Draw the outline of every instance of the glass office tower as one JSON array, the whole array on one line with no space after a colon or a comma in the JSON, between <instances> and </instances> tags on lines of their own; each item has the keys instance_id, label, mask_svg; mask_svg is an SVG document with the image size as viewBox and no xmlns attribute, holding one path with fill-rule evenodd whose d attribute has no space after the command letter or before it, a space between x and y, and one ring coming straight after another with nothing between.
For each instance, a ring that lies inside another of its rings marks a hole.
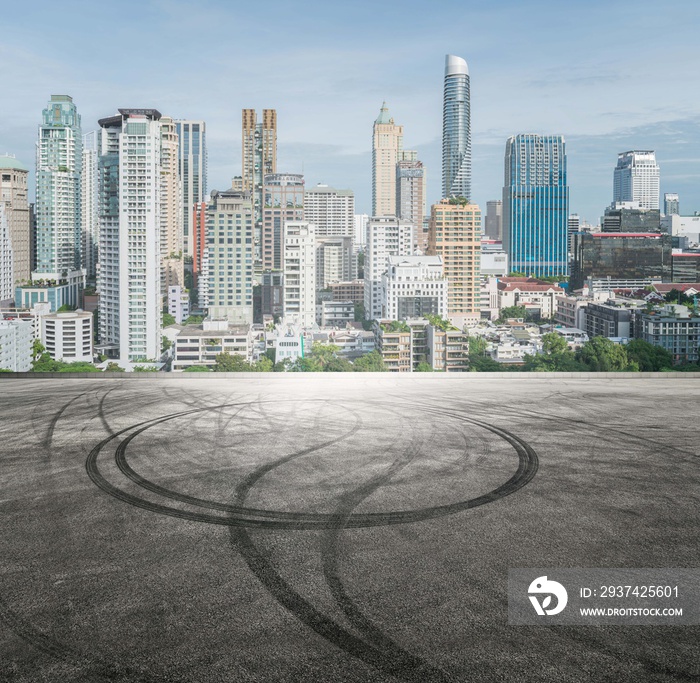
<instances>
[{"instance_id":1,"label":"glass office tower","mask_svg":"<svg viewBox=\"0 0 700 683\"><path fill-rule=\"evenodd\" d=\"M470 119L470 81L467 63L463 58L447 54L445 67L443 113L443 151L442 155L443 175L443 198L461 196L471 201L471 142Z\"/></svg>"},{"instance_id":2,"label":"glass office tower","mask_svg":"<svg viewBox=\"0 0 700 683\"><path fill-rule=\"evenodd\" d=\"M512 271L521 272L528 276L551 276L568 274L567 235L569 208L569 191L567 183L565 144L562 136L543 136L532 134L520 134L509 138L506 144L505 161L505 179L503 193L503 228L504 248L508 253Z\"/></svg>"},{"instance_id":3,"label":"glass office tower","mask_svg":"<svg viewBox=\"0 0 700 683\"><path fill-rule=\"evenodd\" d=\"M176 125L176 130L179 140L179 174L182 185L183 209L183 233L185 254L193 257L197 242L193 238L194 228L192 221L193 209L195 205L203 202L207 194L207 164L206 125L204 121L184 120L177 120Z\"/></svg>"}]
</instances>

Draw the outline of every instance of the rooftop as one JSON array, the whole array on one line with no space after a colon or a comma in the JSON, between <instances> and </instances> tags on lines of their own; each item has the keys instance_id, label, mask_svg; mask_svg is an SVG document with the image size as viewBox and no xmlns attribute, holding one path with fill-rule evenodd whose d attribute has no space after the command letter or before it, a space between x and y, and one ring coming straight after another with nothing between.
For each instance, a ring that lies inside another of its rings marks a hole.
<instances>
[{"instance_id":1,"label":"rooftop","mask_svg":"<svg viewBox=\"0 0 700 683\"><path fill-rule=\"evenodd\" d=\"M25 171L29 171L28 166L21 162L17 160L14 156L8 155L2 155L0 158L0 168L5 169L13 169Z\"/></svg>"}]
</instances>

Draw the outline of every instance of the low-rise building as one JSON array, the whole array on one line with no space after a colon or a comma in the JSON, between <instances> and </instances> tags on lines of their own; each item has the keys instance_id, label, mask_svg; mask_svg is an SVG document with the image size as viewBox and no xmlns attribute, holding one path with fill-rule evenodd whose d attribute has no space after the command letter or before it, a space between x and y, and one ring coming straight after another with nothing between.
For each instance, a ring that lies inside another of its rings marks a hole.
<instances>
[{"instance_id":1,"label":"low-rise building","mask_svg":"<svg viewBox=\"0 0 700 683\"><path fill-rule=\"evenodd\" d=\"M634 311L645 303L635 300L609 299L605 302L590 302L585 311L585 330L589 337L596 336L630 338L634 337Z\"/></svg>"},{"instance_id":2,"label":"low-rise building","mask_svg":"<svg viewBox=\"0 0 700 683\"><path fill-rule=\"evenodd\" d=\"M460 330L443 330L433 325L426 325L427 345L427 360L431 365L434 371L451 372L467 372L469 368L469 334Z\"/></svg>"},{"instance_id":3,"label":"low-rise building","mask_svg":"<svg viewBox=\"0 0 700 683\"><path fill-rule=\"evenodd\" d=\"M209 320L204 321L201 325L186 325L181 328L175 340L172 367L172 371L181 371L190 366L202 366L213 367L216 362L216 355L224 352L234 355L239 355L249 362L253 360L252 353L253 337L250 325L232 325L225 319Z\"/></svg>"},{"instance_id":4,"label":"low-rise building","mask_svg":"<svg viewBox=\"0 0 700 683\"><path fill-rule=\"evenodd\" d=\"M354 319L355 304L351 301L320 301L320 323L322 327L345 327L348 323L352 323Z\"/></svg>"},{"instance_id":5,"label":"low-rise building","mask_svg":"<svg viewBox=\"0 0 700 683\"><path fill-rule=\"evenodd\" d=\"M661 308L651 311L640 309L635 312L635 337L654 345L664 348L672 354L675 363L697 363L699 359L698 351L700 344L700 315L692 312L684 305L669 304Z\"/></svg>"},{"instance_id":6,"label":"low-rise building","mask_svg":"<svg viewBox=\"0 0 700 683\"><path fill-rule=\"evenodd\" d=\"M93 362L94 358L93 340L94 334L93 326L94 320L92 313L80 310L53 313L41 316L40 320L41 328L41 341L53 360L68 362Z\"/></svg>"},{"instance_id":7,"label":"low-rise building","mask_svg":"<svg viewBox=\"0 0 700 683\"><path fill-rule=\"evenodd\" d=\"M177 324L180 324L189 317L190 313L189 291L180 285L172 285L168 287L168 313L174 317Z\"/></svg>"},{"instance_id":8,"label":"low-rise building","mask_svg":"<svg viewBox=\"0 0 700 683\"><path fill-rule=\"evenodd\" d=\"M364 303L364 280L358 279L345 282L330 283L329 287L332 293L333 300L340 301L352 301L358 303Z\"/></svg>"},{"instance_id":9,"label":"low-rise building","mask_svg":"<svg viewBox=\"0 0 700 683\"><path fill-rule=\"evenodd\" d=\"M12 319L14 320L0 320L0 369L9 370L13 372L29 372L31 368L33 342L34 338L32 321L28 320Z\"/></svg>"},{"instance_id":10,"label":"low-rise building","mask_svg":"<svg viewBox=\"0 0 700 683\"><path fill-rule=\"evenodd\" d=\"M499 311L507 307L524 306L535 313L539 310L539 318L549 318L553 316L556 310L557 297L564 294L564 290L557 285L529 277L505 277L499 279L498 285L499 305Z\"/></svg>"},{"instance_id":11,"label":"low-rise building","mask_svg":"<svg viewBox=\"0 0 700 683\"><path fill-rule=\"evenodd\" d=\"M566 341L570 349L576 350L582 347L585 343L589 341L589 336L585 331L579 328L571 327L554 327L551 331L563 337Z\"/></svg>"},{"instance_id":12,"label":"low-rise building","mask_svg":"<svg viewBox=\"0 0 700 683\"><path fill-rule=\"evenodd\" d=\"M375 335L375 345L380 354L388 371L393 372L412 372L412 366L411 328L404 324L396 324L392 325L392 321L375 321L374 327Z\"/></svg>"}]
</instances>

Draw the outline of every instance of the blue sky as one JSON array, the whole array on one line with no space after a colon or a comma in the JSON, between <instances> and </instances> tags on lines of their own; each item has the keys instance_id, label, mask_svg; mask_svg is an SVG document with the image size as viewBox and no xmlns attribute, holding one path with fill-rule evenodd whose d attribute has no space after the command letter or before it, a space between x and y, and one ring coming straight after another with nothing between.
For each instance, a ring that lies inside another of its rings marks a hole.
<instances>
[{"instance_id":1,"label":"blue sky","mask_svg":"<svg viewBox=\"0 0 700 683\"><path fill-rule=\"evenodd\" d=\"M567 144L572 211L595 223L611 199L613 170L617 153L631 148L656 150L661 170L661 191L680 193L682 213L700 210L700 88L700 52L697 47L700 3L613 0L576 3L495 0L490 3L468 1L302 2L250 2L144 0L115 3L39 2L13 3L3 9L0 42L3 83L0 93L0 153L10 152L33 167L37 123L50 94L72 94L82 116L84 133L97 127L97 118L113 114L118 107L153 107L176 118L202 118L208 123L209 189L228 187L231 177L240 173L240 108L278 109L278 171L304 172L309 186L322 182L355 190L358 211L369 211L371 129L383 100L404 130L404 147L417 149L428 170L429 202L439 199L442 78L446 52L465 57L471 72L474 200L480 204L501 196L505 138L520 132L563 134Z\"/></svg>"}]
</instances>

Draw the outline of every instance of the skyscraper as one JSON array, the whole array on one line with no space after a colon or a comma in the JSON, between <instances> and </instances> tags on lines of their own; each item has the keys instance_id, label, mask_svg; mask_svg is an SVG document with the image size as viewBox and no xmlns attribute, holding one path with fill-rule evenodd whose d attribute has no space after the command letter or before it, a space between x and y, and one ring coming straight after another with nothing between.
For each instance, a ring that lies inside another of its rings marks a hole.
<instances>
[{"instance_id":1,"label":"skyscraper","mask_svg":"<svg viewBox=\"0 0 700 683\"><path fill-rule=\"evenodd\" d=\"M175 121L170 117L162 116L160 120L161 144L160 206L161 212L160 228L161 272L161 294L165 298L170 287L175 286L184 287L183 220L182 184L179 174L179 140Z\"/></svg>"},{"instance_id":2,"label":"skyscraper","mask_svg":"<svg viewBox=\"0 0 700 683\"><path fill-rule=\"evenodd\" d=\"M565 144L563 137L555 135L543 136L532 134L520 134L507 139L505 156L505 177L503 193L503 245L508 254L511 269L529 276L547 276L564 275L568 274L567 238L569 207L569 191L567 183Z\"/></svg>"},{"instance_id":3,"label":"skyscraper","mask_svg":"<svg viewBox=\"0 0 700 683\"><path fill-rule=\"evenodd\" d=\"M443 177L443 197L462 196L469 201L471 197L471 141L470 118L470 81L468 67L465 59L452 55L447 55L445 65L443 112L443 150L442 155Z\"/></svg>"},{"instance_id":4,"label":"skyscraper","mask_svg":"<svg viewBox=\"0 0 700 683\"><path fill-rule=\"evenodd\" d=\"M11 156L0 156L0 205L4 205L7 226L9 243L12 250L12 285L29 279L31 274L31 244L32 238L28 197L28 167Z\"/></svg>"},{"instance_id":5,"label":"skyscraper","mask_svg":"<svg viewBox=\"0 0 700 683\"><path fill-rule=\"evenodd\" d=\"M503 227L502 204L502 200L492 200L487 202L487 211L484 223L484 234L487 238L500 241L503 239Z\"/></svg>"},{"instance_id":6,"label":"skyscraper","mask_svg":"<svg viewBox=\"0 0 700 683\"><path fill-rule=\"evenodd\" d=\"M255 109L242 109L242 190L250 192L253 201L255 228L255 262L260 263L262 256L262 216L264 175L277 173L277 124L276 109L262 109L262 121L258 124Z\"/></svg>"},{"instance_id":7,"label":"skyscraper","mask_svg":"<svg viewBox=\"0 0 700 683\"><path fill-rule=\"evenodd\" d=\"M128 362L159 358L161 353L162 316L161 269L161 192L162 150L161 113L154 109L119 109L119 114L99 120L101 130L99 166L100 263L98 285L100 296L99 339L103 352Z\"/></svg>"},{"instance_id":8,"label":"skyscraper","mask_svg":"<svg viewBox=\"0 0 700 683\"><path fill-rule=\"evenodd\" d=\"M656 160L654 151L646 150L642 151L634 150L618 154L618 161L614 173L614 191L613 204L619 202L638 202L641 209L659 209L659 192L660 188L659 167Z\"/></svg>"},{"instance_id":9,"label":"skyscraper","mask_svg":"<svg viewBox=\"0 0 700 683\"><path fill-rule=\"evenodd\" d=\"M97 271L99 236L98 191L98 183L99 131L92 131L83 135L81 193L81 230L82 264L88 278L94 281Z\"/></svg>"},{"instance_id":10,"label":"skyscraper","mask_svg":"<svg viewBox=\"0 0 700 683\"><path fill-rule=\"evenodd\" d=\"M423 163L416 159L404 159L397 162L396 169L396 194L397 214L398 218L412 223L414 227L413 246L425 253L427 248L427 234L423 234L423 220L425 212L425 175Z\"/></svg>"},{"instance_id":11,"label":"skyscraper","mask_svg":"<svg viewBox=\"0 0 700 683\"><path fill-rule=\"evenodd\" d=\"M390 116L385 101L381 107L380 113L373 125L372 171L372 216L396 216L396 166L403 148L403 126L394 124L394 119Z\"/></svg>"},{"instance_id":12,"label":"skyscraper","mask_svg":"<svg viewBox=\"0 0 700 683\"><path fill-rule=\"evenodd\" d=\"M38 134L36 168L36 204L37 232L36 273L58 280L81 268L81 203L82 137L80 116L71 97L66 95L53 95L43 112Z\"/></svg>"},{"instance_id":13,"label":"skyscraper","mask_svg":"<svg viewBox=\"0 0 700 683\"><path fill-rule=\"evenodd\" d=\"M262 270L281 270L282 266L284 246L284 224L288 221L299 221L304 220L304 177L300 174L284 174L280 173L265 175L264 180L262 219Z\"/></svg>"},{"instance_id":14,"label":"skyscraper","mask_svg":"<svg viewBox=\"0 0 700 683\"><path fill-rule=\"evenodd\" d=\"M305 219L314 224L316 236L352 236L354 228L354 194L352 190L338 189L323 184L319 184L305 192L304 203L304 211Z\"/></svg>"},{"instance_id":15,"label":"skyscraper","mask_svg":"<svg viewBox=\"0 0 700 683\"><path fill-rule=\"evenodd\" d=\"M213 191L206 209L207 246L205 271L202 278L207 280L206 287L200 287L200 294L206 293L206 301L200 295L200 304L206 307L211 318L226 318L230 323L253 324L253 209L250 193L228 190L223 192Z\"/></svg>"},{"instance_id":16,"label":"skyscraper","mask_svg":"<svg viewBox=\"0 0 700 683\"><path fill-rule=\"evenodd\" d=\"M179 175L182 186L183 206L183 238L184 250L187 255L194 258L195 244L196 240L191 237L193 209L194 205L203 202L207 194L207 164L206 125L204 121L198 120L176 120L176 130L179 140Z\"/></svg>"},{"instance_id":17,"label":"skyscraper","mask_svg":"<svg viewBox=\"0 0 700 683\"><path fill-rule=\"evenodd\" d=\"M307 221L295 222L285 222L284 231L284 253L283 257L284 269L284 296L283 313L285 323L299 324L303 326L313 326L316 318L316 298L315 294L316 278L315 227Z\"/></svg>"},{"instance_id":18,"label":"skyscraper","mask_svg":"<svg viewBox=\"0 0 700 683\"><path fill-rule=\"evenodd\" d=\"M481 296L480 273L481 239L481 212L479 206L458 198L446 198L431 207L431 217L428 255L440 256L443 264L444 274L448 281L448 316L456 325L461 326L480 317L480 302Z\"/></svg>"}]
</instances>

